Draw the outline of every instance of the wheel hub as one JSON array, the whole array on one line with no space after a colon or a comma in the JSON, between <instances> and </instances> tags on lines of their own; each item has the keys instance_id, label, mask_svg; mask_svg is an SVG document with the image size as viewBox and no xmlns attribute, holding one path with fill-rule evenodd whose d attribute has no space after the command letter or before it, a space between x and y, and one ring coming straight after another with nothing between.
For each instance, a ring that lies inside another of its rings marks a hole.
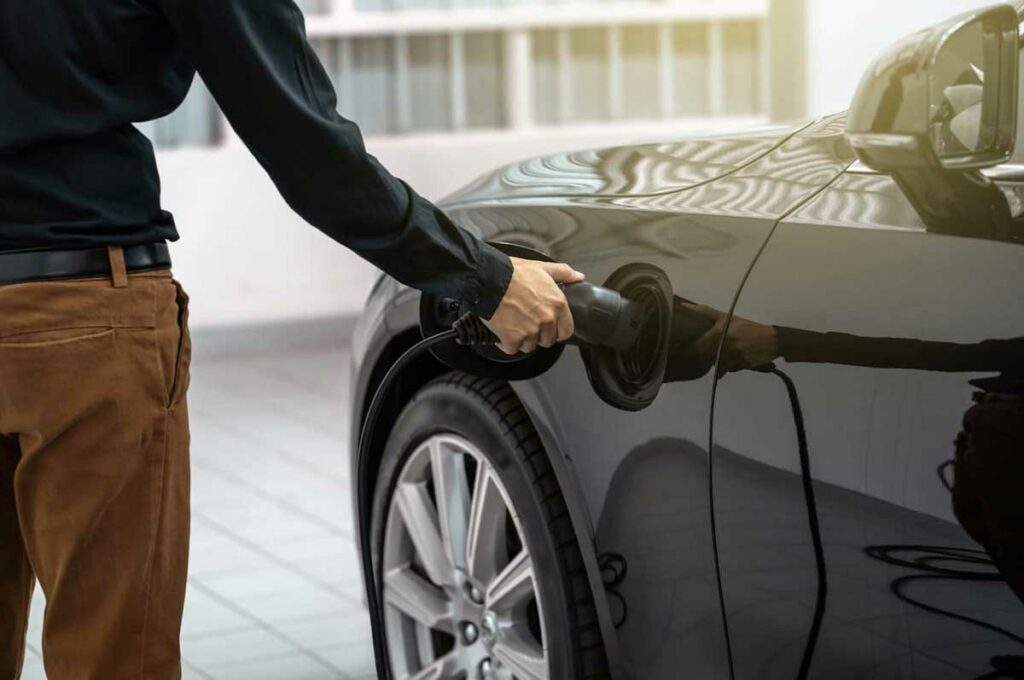
<instances>
[{"instance_id":1,"label":"wheel hub","mask_svg":"<svg viewBox=\"0 0 1024 680\"><path fill-rule=\"evenodd\" d=\"M422 443L410 456L398 477L385 528L383 562L386 633L393 671L399 677L412 676L493 680L515 677L527 680L548 680L546 647L542 629L539 634L504 641L502 630L528 631L527 610L535 605L540 609L532 562L507 493L491 464L469 442L451 435L437 435Z\"/></svg>"}]
</instances>

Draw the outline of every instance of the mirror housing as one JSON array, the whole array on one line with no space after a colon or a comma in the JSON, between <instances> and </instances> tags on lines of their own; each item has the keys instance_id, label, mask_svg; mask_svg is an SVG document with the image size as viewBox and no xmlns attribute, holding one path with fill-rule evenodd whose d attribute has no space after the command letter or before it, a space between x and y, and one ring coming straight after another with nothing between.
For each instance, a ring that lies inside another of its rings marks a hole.
<instances>
[{"instance_id":1,"label":"mirror housing","mask_svg":"<svg viewBox=\"0 0 1024 680\"><path fill-rule=\"evenodd\" d=\"M968 170L993 166L1008 161L1015 143L1018 78L1018 16L1011 5L999 5L966 13L903 39L875 61L864 76L856 92L847 121L846 138L862 162L881 173L905 169Z\"/></svg>"}]
</instances>

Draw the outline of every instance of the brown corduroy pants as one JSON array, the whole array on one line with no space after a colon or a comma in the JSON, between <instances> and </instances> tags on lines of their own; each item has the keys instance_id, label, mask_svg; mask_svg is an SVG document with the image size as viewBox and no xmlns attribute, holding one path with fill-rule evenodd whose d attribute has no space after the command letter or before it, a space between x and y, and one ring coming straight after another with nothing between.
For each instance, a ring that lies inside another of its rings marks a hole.
<instances>
[{"instance_id":1,"label":"brown corduroy pants","mask_svg":"<svg viewBox=\"0 0 1024 680\"><path fill-rule=\"evenodd\" d=\"M186 583L189 527L189 434L186 402L190 349L187 327L187 296L166 270L126 275L120 249L111 249L112 275L102 279L37 282L0 286L0 680L18 678L24 659L26 625L34 582L38 579L46 597L43 637L44 663L49 680L180 678L179 635Z\"/></svg>"}]
</instances>

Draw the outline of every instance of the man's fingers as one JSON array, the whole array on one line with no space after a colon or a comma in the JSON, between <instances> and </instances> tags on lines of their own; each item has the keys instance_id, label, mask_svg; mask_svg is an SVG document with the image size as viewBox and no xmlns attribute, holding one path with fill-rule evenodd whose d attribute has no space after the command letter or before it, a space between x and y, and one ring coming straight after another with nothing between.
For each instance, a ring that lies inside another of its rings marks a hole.
<instances>
[{"instance_id":1,"label":"man's fingers","mask_svg":"<svg viewBox=\"0 0 1024 680\"><path fill-rule=\"evenodd\" d=\"M543 262L539 264L557 283L575 283L585 280L585 275L575 270L567 264L563 263L551 263Z\"/></svg>"},{"instance_id":2,"label":"man's fingers","mask_svg":"<svg viewBox=\"0 0 1024 680\"><path fill-rule=\"evenodd\" d=\"M523 342L524 338L521 332L511 329L506 329L504 332L491 328L499 338L499 342L495 346L502 352L509 355L514 355L518 353Z\"/></svg>"},{"instance_id":3,"label":"man's fingers","mask_svg":"<svg viewBox=\"0 0 1024 680\"><path fill-rule=\"evenodd\" d=\"M566 264L529 261L513 258L513 279L496 313L486 323L500 338L499 349L508 354L534 352L539 347L552 347L558 342L570 339L574 332L573 320L565 296L555 283L574 283L584 280L584 275Z\"/></svg>"},{"instance_id":4,"label":"man's fingers","mask_svg":"<svg viewBox=\"0 0 1024 680\"><path fill-rule=\"evenodd\" d=\"M559 314L557 322L557 341L562 342L568 341L574 334L574 321L570 310L567 305Z\"/></svg>"},{"instance_id":5,"label":"man's fingers","mask_svg":"<svg viewBox=\"0 0 1024 680\"><path fill-rule=\"evenodd\" d=\"M506 343L502 342L497 345L497 348L504 353L508 355L516 355L519 351L518 346L510 343Z\"/></svg>"},{"instance_id":6,"label":"man's fingers","mask_svg":"<svg viewBox=\"0 0 1024 680\"><path fill-rule=\"evenodd\" d=\"M543 321L540 326L538 344L543 347L552 347L558 340L558 330L557 319L553 314L550 319Z\"/></svg>"}]
</instances>

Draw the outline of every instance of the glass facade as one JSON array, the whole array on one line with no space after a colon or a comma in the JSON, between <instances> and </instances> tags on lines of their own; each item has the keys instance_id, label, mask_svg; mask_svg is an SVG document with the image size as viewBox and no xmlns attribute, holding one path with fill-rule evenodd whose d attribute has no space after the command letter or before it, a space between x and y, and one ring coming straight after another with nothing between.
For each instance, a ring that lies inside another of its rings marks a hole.
<instances>
[{"instance_id":1,"label":"glass facade","mask_svg":"<svg viewBox=\"0 0 1024 680\"><path fill-rule=\"evenodd\" d=\"M318 54L336 86L341 114L356 121L368 136L511 129L514 111L526 110L517 117L515 125L547 127L695 118L723 115L756 116L765 114L765 13L757 14L757 1L751 0L752 17L734 16L735 7L718 19L712 10L717 0L701 2L709 17L677 18L673 10L688 0L587 2L597 12L610 7L663 7L645 22L619 17L596 23L590 17L560 14L553 7L547 26L543 10L524 24L520 7L531 0L299 0ZM166 118L139 126L162 148L218 144L225 124L208 92L198 81L181 109ZM438 9L459 18L459 28L438 28ZM511 78L529 78L529 87L509 87ZM526 52L508 50L515 37ZM505 14L518 20L506 26L500 20ZM418 10L387 16L386 10ZM379 20L393 20L394 27Z\"/></svg>"},{"instance_id":2,"label":"glass facade","mask_svg":"<svg viewBox=\"0 0 1024 680\"><path fill-rule=\"evenodd\" d=\"M196 77L189 92L183 102L175 112L157 120L136 124L137 128L149 137L154 146L166 148L189 146L209 146L218 144L222 140L223 126L222 117L209 92L200 78Z\"/></svg>"}]
</instances>

